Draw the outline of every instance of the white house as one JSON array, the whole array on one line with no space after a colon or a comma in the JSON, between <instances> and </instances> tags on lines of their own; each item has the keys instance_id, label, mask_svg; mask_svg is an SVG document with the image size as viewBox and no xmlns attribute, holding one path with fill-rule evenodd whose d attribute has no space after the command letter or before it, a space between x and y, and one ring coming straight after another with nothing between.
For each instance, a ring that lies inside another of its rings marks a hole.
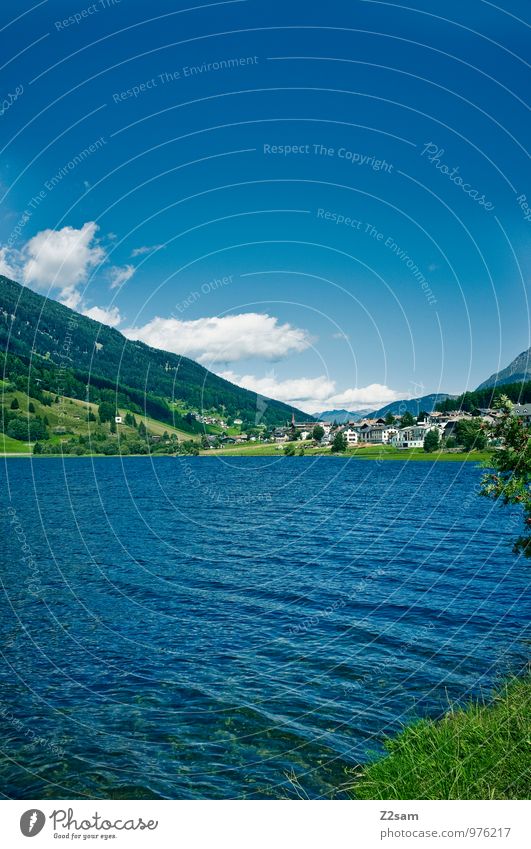
<instances>
[{"instance_id":1,"label":"white house","mask_svg":"<svg viewBox=\"0 0 531 849\"><path fill-rule=\"evenodd\" d=\"M347 427L343 430L343 434L347 442L347 445L352 445L357 444L358 440L358 434L354 428Z\"/></svg>"},{"instance_id":2,"label":"white house","mask_svg":"<svg viewBox=\"0 0 531 849\"><path fill-rule=\"evenodd\" d=\"M424 444L424 440L428 432L432 430L437 431L441 436L441 429L428 423L423 423L401 429L391 440L392 445L399 448L422 448Z\"/></svg>"},{"instance_id":3,"label":"white house","mask_svg":"<svg viewBox=\"0 0 531 849\"><path fill-rule=\"evenodd\" d=\"M389 443L394 435L398 433L397 428L383 424L373 424L375 425L365 424L355 429L358 435L358 440L361 442L375 444L385 444Z\"/></svg>"}]
</instances>

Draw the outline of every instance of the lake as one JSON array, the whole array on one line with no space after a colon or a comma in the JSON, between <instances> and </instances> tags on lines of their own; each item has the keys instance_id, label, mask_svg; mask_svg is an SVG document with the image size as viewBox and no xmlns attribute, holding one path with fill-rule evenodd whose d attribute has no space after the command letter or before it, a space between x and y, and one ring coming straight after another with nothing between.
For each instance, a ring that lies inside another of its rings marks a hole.
<instances>
[{"instance_id":1,"label":"lake","mask_svg":"<svg viewBox=\"0 0 531 849\"><path fill-rule=\"evenodd\" d=\"M342 458L282 457L70 458L10 459L2 464L2 640L0 716L2 743L0 782L6 796L18 798L341 798L348 772L382 749L382 737L420 716L438 717L450 702L487 692L511 672L519 672L525 661L524 625L529 621L529 604L525 602L531 564L512 553L511 542L519 530L519 511L501 508L476 494L482 471L471 463L353 461Z\"/></svg>"}]
</instances>

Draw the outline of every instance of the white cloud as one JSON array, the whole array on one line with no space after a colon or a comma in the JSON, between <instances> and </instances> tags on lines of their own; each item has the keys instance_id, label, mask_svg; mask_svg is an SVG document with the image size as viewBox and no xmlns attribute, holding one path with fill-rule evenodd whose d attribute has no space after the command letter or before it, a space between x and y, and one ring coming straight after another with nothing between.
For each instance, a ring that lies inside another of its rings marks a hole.
<instances>
[{"instance_id":1,"label":"white cloud","mask_svg":"<svg viewBox=\"0 0 531 849\"><path fill-rule=\"evenodd\" d=\"M17 253L5 247L0 248L0 274L12 279L16 279L18 275L17 261L18 261Z\"/></svg>"},{"instance_id":2,"label":"white cloud","mask_svg":"<svg viewBox=\"0 0 531 849\"><path fill-rule=\"evenodd\" d=\"M132 250L131 255L132 258L152 252L159 249L163 247L162 243L157 245L147 246L141 246Z\"/></svg>"},{"instance_id":3,"label":"white cloud","mask_svg":"<svg viewBox=\"0 0 531 849\"><path fill-rule=\"evenodd\" d=\"M61 290L59 297L60 302L71 309L76 310L79 306L81 302L82 298L80 292L74 287L66 287Z\"/></svg>"},{"instance_id":4,"label":"white cloud","mask_svg":"<svg viewBox=\"0 0 531 849\"><path fill-rule=\"evenodd\" d=\"M222 377L237 385L255 392L259 394L297 406L304 404L307 408L310 403L321 404L335 389L335 383L324 376L313 378L295 378L283 380L278 380L272 372L261 378L251 375L238 375L231 370L217 373Z\"/></svg>"},{"instance_id":5,"label":"white cloud","mask_svg":"<svg viewBox=\"0 0 531 849\"><path fill-rule=\"evenodd\" d=\"M0 247L0 272L36 288L51 288L59 290L58 301L72 309L80 309L82 304L82 296L77 287L86 281L91 270L106 259L106 252L98 243L96 237L98 226L95 222L87 222L79 229L67 226L59 230L48 229L39 232L28 241L20 251ZM126 269L116 269L124 274Z\"/></svg>"},{"instance_id":6,"label":"white cloud","mask_svg":"<svg viewBox=\"0 0 531 849\"><path fill-rule=\"evenodd\" d=\"M87 222L79 229L67 226L58 231L50 229L41 231L28 241L23 250L25 261L23 269L23 281L40 287L55 287L63 290L67 289L71 290L79 284L85 282L91 269L105 259L105 252L95 241L98 225L94 222Z\"/></svg>"},{"instance_id":7,"label":"white cloud","mask_svg":"<svg viewBox=\"0 0 531 849\"><path fill-rule=\"evenodd\" d=\"M83 311L83 315L84 315L110 327L114 327L121 323L123 319L119 312L118 306L112 307L107 309L95 306Z\"/></svg>"},{"instance_id":8,"label":"white cloud","mask_svg":"<svg viewBox=\"0 0 531 849\"><path fill-rule=\"evenodd\" d=\"M364 387L348 389L331 397L328 402L336 406L346 406L350 409L354 410L372 406L376 408L404 397L404 395L397 392L382 384L374 383Z\"/></svg>"},{"instance_id":9,"label":"white cloud","mask_svg":"<svg viewBox=\"0 0 531 849\"><path fill-rule=\"evenodd\" d=\"M122 331L128 338L140 340L154 347L189 356L204 364L230 362L253 357L258 357L270 360L279 360L290 354L308 349L312 341L306 331L287 324L279 324L278 319L267 314L244 313L240 314L183 321L173 318L154 318L144 326L128 328Z\"/></svg>"},{"instance_id":10,"label":"white cloud","mask_svg":"<svg viewBox=\"0 0 531 849\"><path fill-rule=\"evenodd\" d=\"M381 384L371 384L365 387L352 388L336 394L336 383L323 375L315 378L277 379L273 372L261 378L251 375L239 375L232 371L217 372L222 377L242 387L274 399L283 401L308 412L313 412L331 408L346 407L352 411L368 407L374 409L405 396Z\"/></svg>"},{"instance_id":11,"label":"white cloud","mask_svg":"<svg viewBox=\"0 0 531 849\"><path fill-rule=\"evenodd\" d=\"M122 267L118 266L114 266L109 269L109 274L111 281L111 289L117 288L121 286L131 278L135 272L135 266L128 264Z\"/></svg>"}]
</instances>

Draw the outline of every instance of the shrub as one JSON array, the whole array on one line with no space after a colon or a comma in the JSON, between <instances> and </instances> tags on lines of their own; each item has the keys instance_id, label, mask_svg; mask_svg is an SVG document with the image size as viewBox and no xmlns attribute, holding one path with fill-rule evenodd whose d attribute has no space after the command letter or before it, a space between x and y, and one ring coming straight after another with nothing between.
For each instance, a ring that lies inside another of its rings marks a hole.
<instances>
[{"instance_id":1,"label":"shrub","mask_svg":"<svg viewBox=\"0 0 531 849\"><path fill-rule=\"evenodd\" d=\"M312 437L315 441L320 442L322 439L325 433L324 428L320 425L315 425L313 428L312 433Z\"/></svg>"},{"instance_id":2,"label":"shrub","mask_svg":"<svg viewBox=\"0 0 531 849\"><path fill-rule=\"evenodd\" d=\"M331 448L332 453L341 453L347 450L347 441L345 435L341 432L337 432L334 437Z\"/></svg>"},{"instance_id":3,"label":"shrub","mask_svg":"<svg viewBox=\"0 0 531 849\"><path fill-rule=\"evenodd\" d=\"M425 452L430 453L435 451L439 448L440 442L439 434L437 430L433 429L433 430L428 431L425 437L423 445Z\"/></svg>"},{"instance_id":4,"label":"shrub","mask_svg":"<svg viewBox=\"0 0 531 849\"><path fill-rule=\"evenodd\" d=\"M502 416L489 428L488 433L491 438L502 443L502 447L492 452L490 465L494 467L495 472L485 474L482 480L481 495L501 501L504 505L511 504L523 507L525 533L517 539L514 546L515 552L523 552L527 557L531 556L531 429L525 422L513 413L513 404L506 396L502 396L496 406L502 410Z\"/></svg>"},{"instance_id":5,"label":"shrub","mask_svg":"<svg viewBox=\"0 0 531 849\"><path fill-rule=\"evenodd\" d=\"M7 428L7 435L14 439L25 441L35 441L48 439L49 435L44 424L39 418L33 419L26 419L21 416L11 418Z\"/></svg>"},{"instance_id":6,"label":"shrub","mask_svg":"<svg viewBox=\"0 0 531 849\"><path fill-rule=\"evenodd\" d=\"M457 422L455 432L458 443L463 446L465 451L478 450L482 450L486 447L487 441L486 435L480 420L476 419L469 420L463 419Z\"/></svg>"}]
</instances>

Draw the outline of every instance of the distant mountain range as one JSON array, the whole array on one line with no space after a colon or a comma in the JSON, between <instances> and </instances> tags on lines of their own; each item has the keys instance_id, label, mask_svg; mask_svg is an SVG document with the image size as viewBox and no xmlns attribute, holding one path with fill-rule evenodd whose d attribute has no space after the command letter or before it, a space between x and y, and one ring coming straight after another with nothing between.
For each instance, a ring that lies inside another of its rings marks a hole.
<instances>
[{"instance_id":1,"label":"distant mountain range","mask_svg":"<svg viewBox=\"0 0 531 849\"><path fill-rule=\"evenodd\" d=\"M400 415L406 412L410 412L415 418L421 411L428 412L432 412L435 408L436 404L449 398L458 397L444 393L434 393L412 399L406 399L395 401L380 408L372 413L372 417L377 418L384 417L389 412L395 415Z\"/></svg>"},{"instance_id":2,"label":"distant mountain range","mask_svg":"<svg viewBox=\"0 0 531 849\"><path fill-rule=\"evenodd\" d=\"M408 399L398 400L376 410L364 409L356 411L348 411L343 409L337 410L325 411L321 413L315 413L314 417L322 421L332 422L336 421L339 425L349 421L357 421L366 417L375 418L385 417L386 414L390 412L395 415L403 414L407 411L416 417L421 411L430 412L434 410L436 404L448 398L458 397L443 393L438 393L428 395L413 399Z\"/></svg>"},{"instance_id":3,"label":"distant mountain range","mask_svg":"<svg viewBox=\"0 0 531 849\"><path fill-rule=\"evenodd\" d=\"M531 380L531 347L517 356L507 367L500 371L491 375L487 380L480 384L477 388L479 390L489 388L494 386L512 383L518 383Z\"/></svg>"},{"instance_id":4,"label":"distant mountain range","mask_svg":"<svg viewBox=\"0 0 531 849\"><path fill-rule=\"evenodd\" d=\"M20 358L28 375L35 368L53 371L53 382L62 384L61 394L68 395L67 389L77 398L90 399L91 386L124 395L123 407L132 402L154 418L186 428L186 421L180 422L174 407L181 405L198 412L216 409L224 416L240 417L246 426L262 423L271 426L285 425L293 415L300 420L307 420L309 415L287 404L261 396L231 383L212 373L191 359L153 348L141 342L128 339L116 330L82 315L51 299L46 298L12 280L0 275L0 350ZM39 375L39 381L47 376Z\"/></svg>"},{"instance_id":5,"label":"distant mountain range","mask_svg":"<svg viewBox=\"0 0 531 849\"><path fill-rule=\"evenodd\" d=\"M363 418L371 412L369 409L365 409L354 412L348 411L345 409L336 409L334 410L324 411L320 413L313 413L314 417L320 421L331 422L329 423L337 422L339 425L350 421L356 421Z\"/></svg>"}]
</instances>

